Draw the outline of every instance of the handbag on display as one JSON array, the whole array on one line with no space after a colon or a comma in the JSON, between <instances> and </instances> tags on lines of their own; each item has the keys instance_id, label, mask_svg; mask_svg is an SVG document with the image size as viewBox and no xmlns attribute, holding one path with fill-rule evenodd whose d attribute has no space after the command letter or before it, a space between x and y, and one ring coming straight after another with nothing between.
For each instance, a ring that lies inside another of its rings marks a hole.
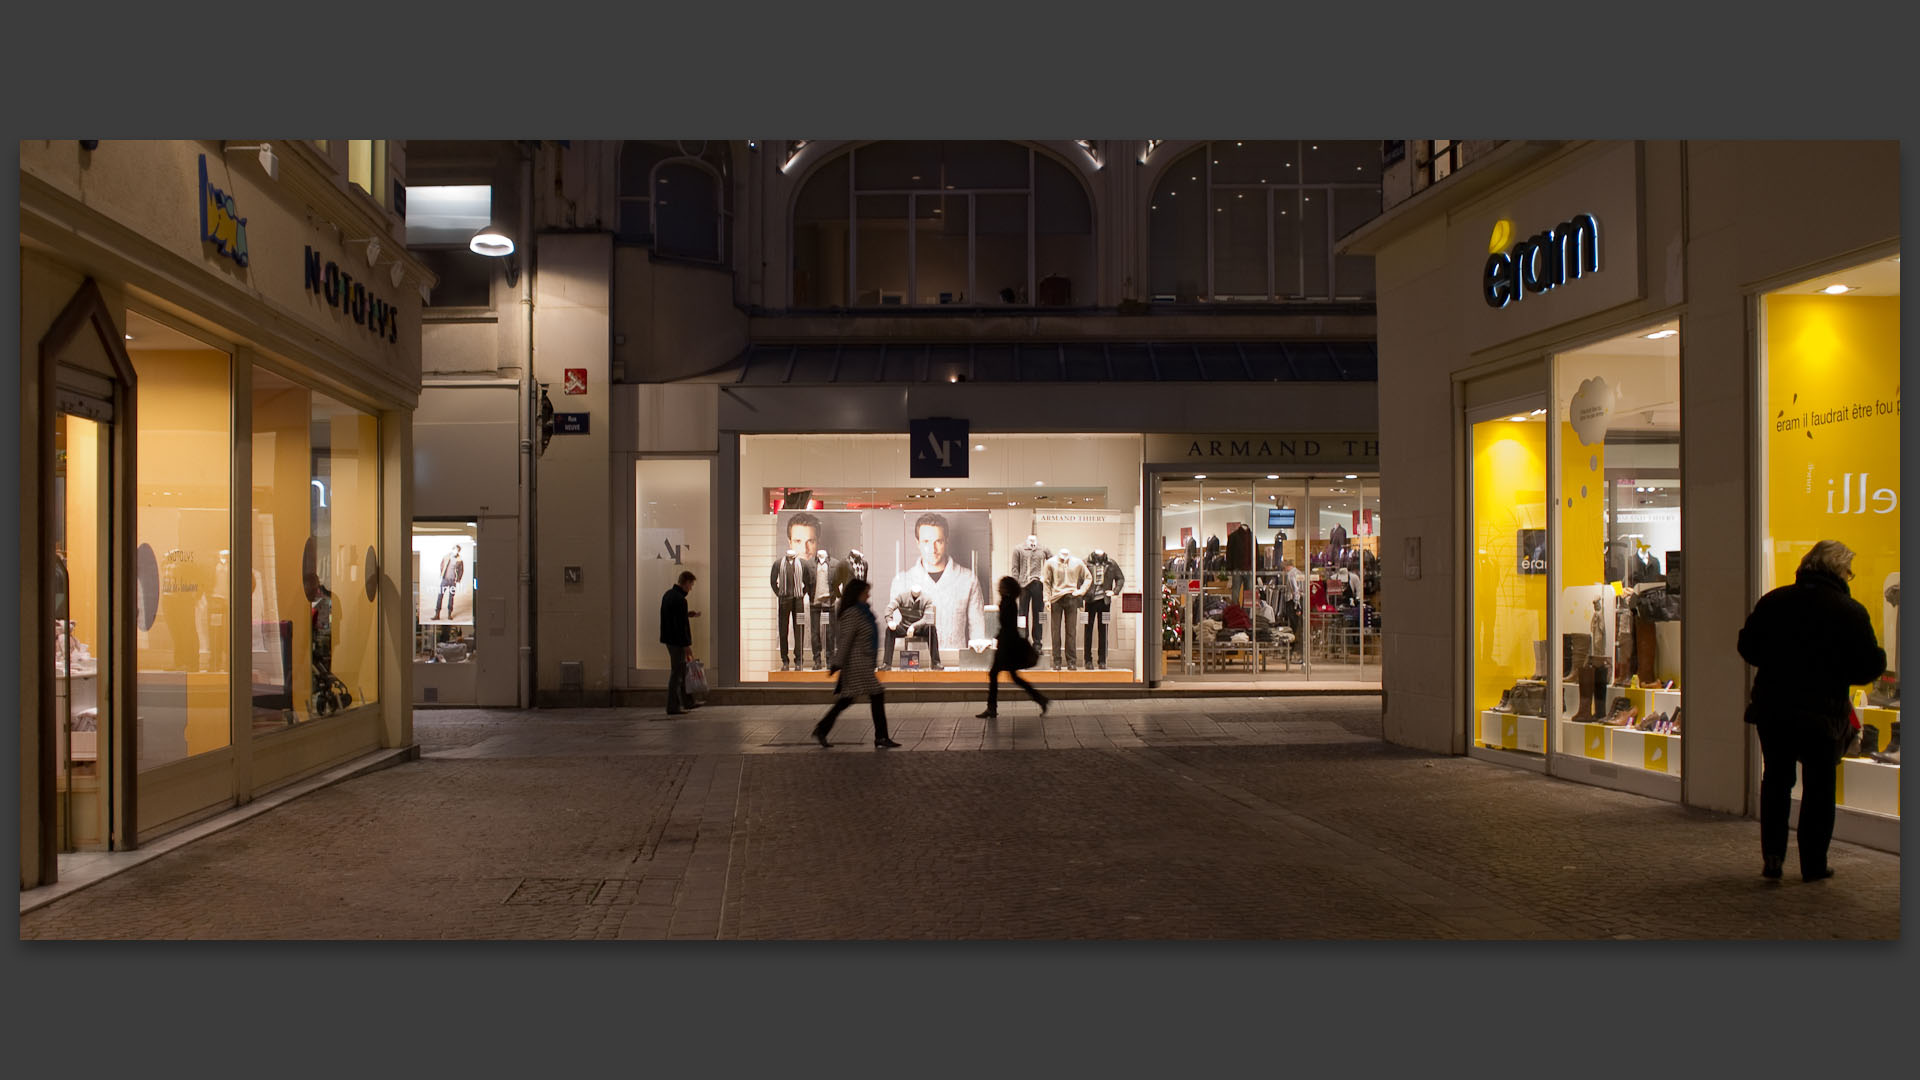
<instances>
[{"instance_id":1,"label":"handbag on display","mask_svg":"<svg viewBox=\"0 0 1920 1080\"><path fill-rule=\"evenodd\" d=\"M686 670L684 684L685 693L690 696L703 696L708 693L709 687L704 672L704 666L702 662L696 659L689 659L686 664Z\"/></svg>"}]
</instances>

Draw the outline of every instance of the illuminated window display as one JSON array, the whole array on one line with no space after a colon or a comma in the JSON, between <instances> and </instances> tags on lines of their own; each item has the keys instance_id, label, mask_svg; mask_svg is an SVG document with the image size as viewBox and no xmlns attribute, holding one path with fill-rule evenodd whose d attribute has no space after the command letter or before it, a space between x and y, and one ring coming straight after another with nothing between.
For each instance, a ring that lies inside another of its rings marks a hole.
<instances>
[{"instance_id":1,"label":"illuminated window display","mask_svg":"<svg viewBox=\"0 0 1920 1080\"><path fill-rule=\"evenodd\" d=\"M1897 649L1900 620L1900 486L1899 259L1897 255L1770 292L1761 299L1761 483L1760 593L1793 581L1799 561L1821 539L1839 540L1855 552L1850 594L1866 608L1890 667L1879 679L1854 691L1855 714L1860 726L1840 765L1837 803L1846 810L1890 817L1899 815L1900 705Z\"/></svg>"},{"instance_id":2,"label":"illuminated window display","mask_svg":"<svg viewBox=\"0 0 1920 1080\"><path fill-rule=\"evenodd\" d=\"M1546 723L1552 690L1561 675L1549 666L1547 631L1547 436L1544 407L1520 407L1515 411L1470 423L1469 504L1471 515L1469 687L1473 743L1480 747L1544 756L1546 752Z\"/></svg>"},{"instance_id":3,"label":"illuminated window display","mask_svg":"<svg viewBox=\"0 0 1920 1080\"><path fill-rule=\"evenodd\" d=\"M1624 767L1679 776L1682 762L1683 711L1681 642L1684 562L1682 551L1678 323L1668 321L1555 357L1560 512L1557 528L1559 667L1557 751Z\"/></svg>"},{"instance_id":4,"label":"illuminated window display","mask_svg":"<svg viewBox=\"0 0 1920 1080\"><path fill-rule=\"evenodd\" d=\"M136 661L138 762L143 770L231 745L227 616L233 585L230 576L230 519L232 508L232 371L230 355L137 316L128 317L128 350L137 371Z\"/></svg>"},{"instance_id":5,"label":"illuminated window display","mask_svg":"<svg viewBox=\"0 0 1920 1080\"><path fill-rule=\"evenodd\" d=\"M415 661L427 663L473 663L478 646L473 614L478 577L477 522L432 522L416 520L411 540L414 586Z\"/></svg>"},{"instance_id":6,"label":"illuminated window display","mask_svg":"<svg viewBox=\"0 0 1920 1080\"><path fill-rule=\"evenodd\" d=\"M647 458L633 462L636 506L634 608L638 614L633 663L637 668L669 670L671 663L660 640L659 612L663 597L684 571L696 574L695 592L688 607L701 615L689 619L695 658L710 658L712 610L708 605L708 590L712 589L713 547L711 540L711 465L703 458Z\"/></svg>"},{"instance_id":7,"label":"illuminated window display","mask_svg":"<svg viewBox=\"0 0 1920 1080\"><path fill-rule=\"evenodd\" d=\"M253 371L251 629L253 730L263 735L378 700L377 593L369 576L376 571L379 465L377 420L369 415L260 367Z\"/></svg>"},{"instance_id":8,"label":"illuminated window display","mask_svg":"<svg viewBox=\"0 0 1920 1080\"><path fill-rule=\"evenodd\" d=\"M976 435L966 481L912 479L905 435L741 437L741 675L744 680L828 682L836 603L846 581L860 577L873 584L869 603L882 630L882 681L967 681L991 666L998 578L1012 574L1022 585L1022 626L1041 651L1040 673L1065 680L1136 681L1141 670L1139 604L1126 602L1127 580L1139 564L1141 437L1129 435Z\"/></svg>"}]
</instances>

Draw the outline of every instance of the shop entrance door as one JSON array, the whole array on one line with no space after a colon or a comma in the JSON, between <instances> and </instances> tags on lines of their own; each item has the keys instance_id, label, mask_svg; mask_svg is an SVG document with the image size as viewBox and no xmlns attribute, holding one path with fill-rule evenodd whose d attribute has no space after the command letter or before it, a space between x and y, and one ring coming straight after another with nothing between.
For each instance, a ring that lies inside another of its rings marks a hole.
<instances>
[{"instance_id":1,"label":"shop entrance door","mask_svg":"<svg viewBox=\"0 0 1920 1080\"><path fill-rule=\"evenodd\" d=\"M116 765L112 684L111 559L112 428L105 405L63 393L55 424L52 486L54 539L49 570L54 590L54 642L52 674L55 702L55 772L57 848L62 853L107 849L114 834L112 779Z\"/></svg>"}]
</instances>

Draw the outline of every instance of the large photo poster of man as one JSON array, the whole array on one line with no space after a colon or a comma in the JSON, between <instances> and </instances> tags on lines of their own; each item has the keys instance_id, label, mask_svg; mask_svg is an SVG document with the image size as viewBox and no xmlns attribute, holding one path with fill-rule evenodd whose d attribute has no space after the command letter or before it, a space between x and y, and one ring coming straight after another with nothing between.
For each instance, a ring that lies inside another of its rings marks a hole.
<instances>
[{"instance_id":1,"label":"large photo poster of man","mask_svg":"<svg viewBox=\"0 0 1920 1080\"><path fill-rule=\"evenodd\" d=\"M898 514L905 530L897 549L899 561L884 595L879 592L878 582L871 602L884 634L888 608L919 608L930 602L932 609L931 626L936 629L945 666L971 666L984 658L966 649L970 642L993 637L984 614L984 601L993 584L987 579L993 565L991 519L988 511L905 511Z\"/></svg>"},{"instance_id":2,"label":"large photo poster of man","mask_svg":"<svg viewBox=\"0 0 1920 1080\"><path fill-rule=\"evenodd\" d=\"M835 610L846 582L853 576L867 576L864 515L861 511L784 510L776 515L775 557L769 570L768 585L776 601L776 616L782 669L823 669L828 665Z\"/></svg>"},{"instance_id":3,"label":"large photo poster of man","mask_svg":"<svg viewBox=\"0 0 1920 1080\"><path fill-rule=\"evenodd\" d=\"M455 535L449 536L417 535L413 538L417 583L416 622L423 624L446 624L472 626L474 620L473 607L475 546L470 537Z\"/></svg>"}]
</instances>

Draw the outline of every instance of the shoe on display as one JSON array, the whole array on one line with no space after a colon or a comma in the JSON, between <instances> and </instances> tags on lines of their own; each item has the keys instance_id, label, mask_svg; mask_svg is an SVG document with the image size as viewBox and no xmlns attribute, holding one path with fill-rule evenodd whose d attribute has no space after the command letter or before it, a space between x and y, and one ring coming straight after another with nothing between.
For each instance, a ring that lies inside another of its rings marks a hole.
<instances>
[{"instance_id":1,"label":"shoe on display","mask_svg":"<svg viewBox=\"0 0 1920 1080\"><path fill-rule=\"evenodd\" d=\"M1511 688L1502 692L1499 702L1491 707L1489 711L1499 711L1501 712L1510 711L1510 703L1514 690Z\"/></svg>"},{"instance_id":2,"label":"shoe on display","mask_svg":"<svg viewBox=\"0 0 1920 1080\"><path fill-rule=\"evenodd\" d=\"M1900 754L1898 750L1884 751L1872 755L1871 760L1881 763L1898 766L1900 763Z\"/></svg>"},{"instance_id":3,"label":"shoe on display","mask_svg":"<svg viewBox=\"0 0 1920 1080\"><path fill-rule=\"evenodd\" d=\"M1866 756L1870 757L1880 751L1879 736L1879 728L1872 724L1865 724L1859 730L1859 756Z\"/></svg>"}]
</instances>

